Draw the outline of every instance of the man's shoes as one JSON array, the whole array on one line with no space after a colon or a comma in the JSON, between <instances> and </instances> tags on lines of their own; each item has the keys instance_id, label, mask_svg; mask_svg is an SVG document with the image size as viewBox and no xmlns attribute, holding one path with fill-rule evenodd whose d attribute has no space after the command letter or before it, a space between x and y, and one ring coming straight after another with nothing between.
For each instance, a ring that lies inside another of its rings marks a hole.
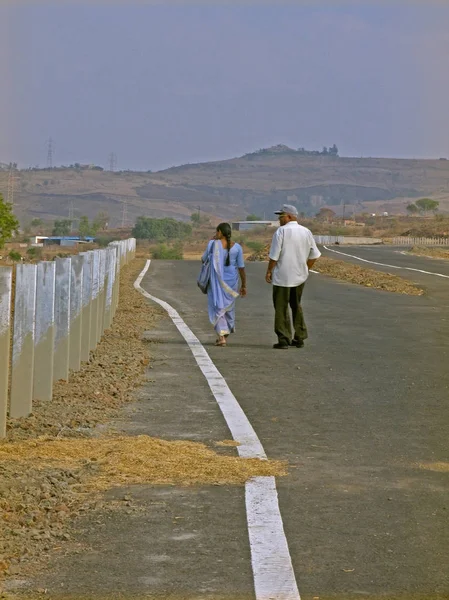
<instances>
[{"instance_id":1,"label":"man's shoes","mask_svg":"<svg viewBox=\"0 0 449 600\"><path fill-rule=\"evenodd\" d=\"M288 349L289 346L287 344L283 343L277 343L273 345L273 349Z\"/></svg>"},{"instance_id":2,"label":"man's shoes","mask_svg":"<svg viewBox=\"0 0 449 600\"><path fill-rule=\"evenodd\" d=\"M295 347L300 348L304 347L304 341L302 340L297 339L293 339L290 344L291 346Z\"/></svg>"}]
</instances>

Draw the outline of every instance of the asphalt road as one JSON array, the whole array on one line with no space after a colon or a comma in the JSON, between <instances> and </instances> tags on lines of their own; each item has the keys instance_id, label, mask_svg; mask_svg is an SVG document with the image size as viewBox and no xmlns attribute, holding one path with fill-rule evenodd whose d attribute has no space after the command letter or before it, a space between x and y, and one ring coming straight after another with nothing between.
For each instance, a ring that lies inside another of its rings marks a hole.
<instances>
[{"instance_id":1,"label":"asphalt road","mask_svg":"<svg viewBox=\"0 0 449 600\"><path fill-rule=\"evenodd\" d=\"M449 316L447 311L449 280L408 272L399 273L427 286L424 297L397 295L339 282L313 273L306 286L303 303L310 334L304 349L272 350L274 340L270 287L264 282L265 263L248 263L248 297L237 302L237 329L226 348L213 347L215 337L206 315L206 299L195 286L199 265L196 261L153 261L141 287L173 306L204 345L251 422L269 457L288 460L290 475L277 479L281 512L299 589L304 600L366 598L449 599L448 473L429 470L425 465L448 462ZM67 593L93 597L135 597L146 594L166 598L254 598L242 487L147 488L134 486L130 491L143 507L140 515L110 515L101 528L87 520L78 526L91 550L52 566L50 575L38 584L55 591L63 581ZM148 383L128 415L130 419L117 425L132 434L145 433L171 439L188 439L209 442L231 438L223 417L185 342L167 317L148 333L155 359ZM342 251L378 261L449 273L449 267L439 261L411 258L380 248L338 248ZM124 493L119 489L110 498Z\"/></svg>"}]
</instances>

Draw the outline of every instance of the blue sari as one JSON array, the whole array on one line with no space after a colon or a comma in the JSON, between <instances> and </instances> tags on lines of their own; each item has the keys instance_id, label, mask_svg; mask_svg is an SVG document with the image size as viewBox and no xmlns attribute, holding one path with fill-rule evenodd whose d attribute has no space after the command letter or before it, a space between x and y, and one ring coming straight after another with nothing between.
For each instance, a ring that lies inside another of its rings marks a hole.
<instances>
[{"instance_id":1,"label":"blue sari","mask_svg":"<svg viewBox=\"0 0 449 600\"><path fill-rule=\"evenodd\" d=\"M224 249L220 240L211 240L202 258L204 262L210 252L211 256L211 270L210 283L208 289L208 308L209 318L217 333L220 336L228 335L234 331L235 327L235 300L239 295L238 291L239 281L239 273L238 269L244 267L242 247L236 243L230 250L230 266L225 265L228 251Z\"/></svg>"}]
</instances>

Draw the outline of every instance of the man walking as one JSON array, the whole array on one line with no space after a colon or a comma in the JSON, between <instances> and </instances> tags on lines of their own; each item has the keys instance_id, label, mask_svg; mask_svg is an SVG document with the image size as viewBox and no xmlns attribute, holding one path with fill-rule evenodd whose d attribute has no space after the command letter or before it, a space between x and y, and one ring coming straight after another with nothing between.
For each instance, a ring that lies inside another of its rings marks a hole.
<instances>
[{"instance_id":1,"label":"man walking","mask_svg":"<svg viewBox=\"0 0 449 600\"><path fill-rule=\"evenodd\" d=\"M272 346L276 349L288 349L289 345L300 348L304 346L304 341L308 336L301 305L301 298L304 286L309 274L309 270L321 255L310 230L302 226L297 222L298 212L294 206L284 204L282 208L274 213L279 217L280 226L273 236L269 257L269 262L266 277L266 281L273 284L273 302L275 310L275 332L278 337L278 342ZM289 306L292 312L294 335L292 341L292 333Z\"/></svg>"}]
</instances>

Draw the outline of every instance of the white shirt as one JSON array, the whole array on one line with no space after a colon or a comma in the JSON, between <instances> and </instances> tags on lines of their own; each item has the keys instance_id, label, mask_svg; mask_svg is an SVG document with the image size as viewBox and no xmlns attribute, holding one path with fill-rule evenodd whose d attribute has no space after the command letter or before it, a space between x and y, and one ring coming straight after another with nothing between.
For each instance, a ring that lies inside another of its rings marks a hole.
<instances>
[{"instance_id":1,"label":"white shirt","mask_svg":"<svg viewBox=\"0 0 449 600\"><path fill-rule=\"evenodd\" d=\"M272 281L273 285L284 287L295 287L301 284L307 280L309 273L307 265L307 260L320 258L321 254L317 247L313 236L310 230L300 225L295 221L290 221L285 225L278 228L273 236L269 258L278 262L273 271Z\"/></svg>"}]
</instances>

